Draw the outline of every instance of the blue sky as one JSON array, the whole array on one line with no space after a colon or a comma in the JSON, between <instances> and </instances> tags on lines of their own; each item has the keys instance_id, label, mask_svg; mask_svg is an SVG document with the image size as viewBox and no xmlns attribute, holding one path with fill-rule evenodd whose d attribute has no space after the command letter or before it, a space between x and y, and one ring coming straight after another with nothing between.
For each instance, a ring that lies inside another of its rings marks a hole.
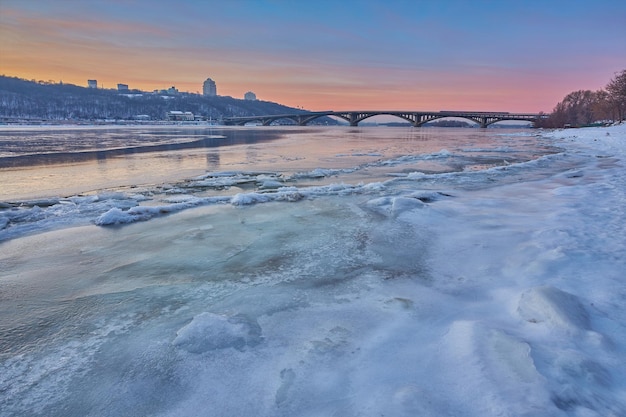
<instances>
[{"instance_id":1,"label":"blue sky","mask_svg":"<svg viewBox=\"0 0 626 417\"><path fill-rule=\"evenodd\" d=\"M290 1L274 0L190 1L0 0L0 73L29 79L62 81L86 86L86 79L96 79L108 89L119 83L146 90L175 86L182 91L198 92L207 76L216 81L219 94L240 97L250 89L260 98L314 110L364 108L421 110L460 109L515 111L550 111L565 94L578 89L602 89L615 73L626 68L626 2L614 0L580 1L397 1Z\"/></svg>"}]
</instances>

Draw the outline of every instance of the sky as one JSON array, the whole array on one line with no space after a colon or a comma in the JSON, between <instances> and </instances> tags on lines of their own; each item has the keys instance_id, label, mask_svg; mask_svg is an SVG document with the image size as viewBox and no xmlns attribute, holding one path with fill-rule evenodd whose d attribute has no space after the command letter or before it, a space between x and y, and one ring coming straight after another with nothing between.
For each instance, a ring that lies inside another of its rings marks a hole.
<instances>
[{"instance_id":1,"label":"sky","mask_svg":"<svg viewBox=\"0 0 626 417\"><path fill-rule=\"evenodd\" d=\"M245 92L253 91L259 99L311 110L461 110L527 112L550 112L565 95L576 90L597 90L605 87L618 71L626 69L626 0L465 1L461 0L334 0L176 0L0 0L0 74L29 79L87 85L87 79L96 79L103 88L115 88L118 83L129 84L129 88L150 91L175 86L180 92L201 92L205 78L216 81L218 94L242 99Z\"/></svg>"}]
</instances>

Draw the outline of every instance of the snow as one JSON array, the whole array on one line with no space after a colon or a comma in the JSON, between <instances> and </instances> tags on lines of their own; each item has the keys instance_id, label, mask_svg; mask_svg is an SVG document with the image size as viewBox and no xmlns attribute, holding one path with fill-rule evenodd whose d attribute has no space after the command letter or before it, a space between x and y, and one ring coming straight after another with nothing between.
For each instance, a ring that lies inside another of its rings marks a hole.
<instances>
[{"instance_id":1,"label":"snow","mask_svg":"<svg viewBox=\"0 0 626 417\"><path fill-rule=\"evenodd\" d=\"M626 286L624 282L626 267L626 124L609 127L540 132L563 150L528 162L507 164L486 170L433 174L398 172L386 181L361 184L332 183L306 187L286 186L286 179L264 173L216 172L190 181L226 184L258 184L259 188L221 196L171 195L163 204L141 205L142 195L129 199L115 195L85 197L91 206L98 205L96 225L128 225L120 228L89 226L16 238L2 243L2 311L16 311L20 325L12 330L31 342L18 348L5 344L0 364L0 415L63 415L242 416L531 416L616 417L626 415ZM70 199L28 209L26 216L40 216L47 210L78 210L81 200ZM425 158L453 158L456 151L441 150ZM333 175L328 170L313 170L302 174L309 177ZM35 324L50 319L45 334L37 334ZM381 164L401 164L401 157L381 160ZM28 305L30 298L42 304Z\"/></svg>"},{"instance_id":2,"label":"snow","mask_svg":"<svg viewBox=\"0 0 626 417\"><path fill-rule=\"evenodd\" d=\"M173 345L178 346L191 353L202 353L213 349L234 348L242 351L248 345L253 346L260 343L261 328L256 322L249 320L242 316L238 316L226 317L222 315L213 314L204 312L194 317L191 322L179 330L176 337L173 341Z\"/></svg>"},{"instance_id":3,"label":"snow","mask_svg":"<svg viewBox=\"0 0 626 417\"><path fill-rule=\"evenodd\" d=\"M532 288L526 291L521 295L518 307L518 312L521 318L531 323L542 323L549 327L562 330L575 331L587 330L591 328L588 314L584 306L577 297L553 287L546 286Z\"/></svg>"}]
</instances>

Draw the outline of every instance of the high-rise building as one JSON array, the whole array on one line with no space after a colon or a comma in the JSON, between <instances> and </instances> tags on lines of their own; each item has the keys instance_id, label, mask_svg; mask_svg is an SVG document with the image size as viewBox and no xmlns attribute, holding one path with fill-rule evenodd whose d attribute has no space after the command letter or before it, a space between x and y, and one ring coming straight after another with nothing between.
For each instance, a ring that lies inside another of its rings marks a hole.
<instances>
[{"instance_id":1,"label":"high-rise building","mask_svg":"<svg viewBox=\"0 0 626 417\"><path fill-rule=\"evenodd\" d=\"M97 88L97 80L88 80L88 88Z\"/></svg>"},{"instance_id":2,"label":"high-rise building","mask_svg":"<svg viewBox=\"0 0 626 417\"><path fill-rule=\"evenodd\" d=\"M208 96L216 96L217 94L216 84L211 78L207 78L207 79L203 84L203 95Z\"/></svg>"},{"instance_id":3,"label":"high-rise building","mask_svg":"<svg viewBox=\"0 0 626 417\"><path fill-rule=\"evenodd\" d=\"M247 100L255 101L257 98L255 94L253 92L249 91L244 94L244 99Z\"/></svg>"}]
</instances>

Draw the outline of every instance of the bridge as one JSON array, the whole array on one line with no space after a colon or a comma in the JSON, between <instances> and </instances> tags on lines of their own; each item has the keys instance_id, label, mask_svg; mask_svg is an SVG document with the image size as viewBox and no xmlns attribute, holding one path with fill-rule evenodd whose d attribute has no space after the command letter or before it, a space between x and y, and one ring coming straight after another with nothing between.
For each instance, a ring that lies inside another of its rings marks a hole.
<instances>
[{"instance_id":1,"label":"bridge","mask_svg":"<svg viewBox=\"0 0 626 417\"><path fill-rule=\"evenodd\" d=\"M549 116L548 114L525 114L519 113L497 112L453 111L439 111L435 112L423 111L321 111L317 112L303 112L292 114L285 114L237 117L225 117L222 122L227 125L242 125L255 122L267 126L280 119L289 119L301 127L316 119L328 116L334 116L343 119L348 122L350 126L356 126L362 121L375 116L384 115L391 115L407 121L414 127L418 127L435 120L448 117L465 118L478 124L483 128L500 121L522 121L534 123Z\"/></svg>"}]
</instances>

